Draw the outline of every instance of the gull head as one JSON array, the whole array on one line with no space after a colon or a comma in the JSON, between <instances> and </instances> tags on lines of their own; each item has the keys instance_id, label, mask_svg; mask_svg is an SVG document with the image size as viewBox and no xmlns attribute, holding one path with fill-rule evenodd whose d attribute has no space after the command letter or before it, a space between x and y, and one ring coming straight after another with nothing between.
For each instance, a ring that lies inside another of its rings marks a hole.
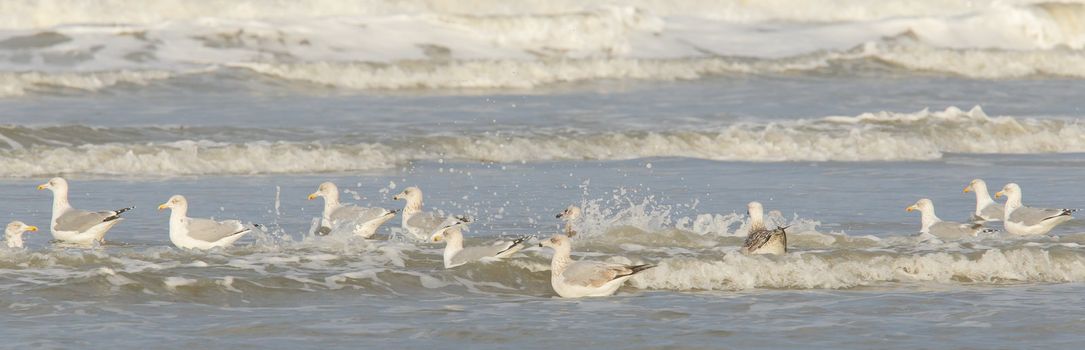
<instances>
[{"instance_id":1,"label":"gull head","mask_svg":"<svg viewBox=\"0 0 1085 350\"><path fill-rule=\"evenodd\" d=\"M747 215L751 217L751 218L755 217L759 218L763 216L763 208L762 204L756 201L751 201L748 205Z\"/></svg>"},{"instance_id":2,"label":"gull head","mask_svg":"<svg viewBox=\"0 0 1085 350\"><path fill-rule=\"evenodd\" d=\"M158 210L172 209L177 208L187 208L187 201L185 197L181 195L174 195L166 202L158 206Z\"/></svg>"},{"instance_id":3,"label":"gull head","mask_svg":"<svg viewBox=\"0 0 1085 350\"><path fill-rule=\"evenodd\" d=\"M975 191L977 192L981 190L986 190L986 184L984 180L978 178L973 180L963 189L963 193L966 193Z\"/></svg>"},{"instance_id":4,"label":"gull head","mask_svg":"<svg viewBox=\"0 0 1085 350\"><path fill-rule=\"evenodd\" d=\"M412 186L405 189L400 193L394 196L392 200L405 200L409 202L421 202L422 198L422 191L417 187Z\"/></svg>"},{"instance_id":5,"label":"gull head","mask_svg":"<svg viewBox=\"0 0 1085 350\"><path fill-rule=\"evenodd\" d=\"M915 211L919 211L924 212L933 209L933 205L932 200L925 198L919 200L914 204L906 208L906 211L910 212Z\"/></svg>"},{"instance_id":6,"label":"gull head","mask_svg":"<svg viewBox=\"0 0 1085 350\"><path fill-rule=\"evenodd\" d=\"M563 219L566 221L571 221L576 219L581 216L581 209L574 205L570 205L569 207L563 210L563 211L556 215L556 218Z\"/></svg>"},{"instance_id":7,"label":"gull head","mask_svg":"<svg viewBox=\"0 0 1085 350\"><path fill-rule=\"evenodd\" d=\"M544 240L539 243L539 247L548 247L556 250L564 249L568 250L572 248L571 247L568 236L558 234L560 235L555 235L548 239Z\"/></svg>"},{"instance_id":8,"label":"gull head","mask_svg":"<svg viewBox=\"0 0 1085 350\"><path fill-rule=\"evenodd\" d=\"M38 227L26 224L20 221L13 221L6 226L5 233L7 237L19 236L25 232L29 231L32 232L38 231Z\"/></svg>"},{"instance_id":9,"label":"gull head","mask_svg":"<svg viewBox=\"0 0 1085 350\"><path fill-rule=\"evenodd\" d=\"M36 187L38 190L42 190L49 189L55 192L58 191L66 191L68 188L68 184L66 180L60 177L54 177L47 182Z\"/></svg>"},{"instance_id":10,"label":"gull head","mask_svg":"<svg viewBox=\"0 0 1085 350\"><path fill-rule=\"evenodd\" d=\"M995 199L1004 196L1011 197L1015 195L1020 197L1021 193L1020 186L1015 183L1008 183L1003 187L1001 191L995 193Z\"/></svg>"},{"instance_id":11,"label":"gull head","mask_svg":"<svg viewBox=\"0 0 1085 350\"><path fill-rule=\"evenodd\" d=\"M319 197L324 197L326 198L332 194L338 193L338 188L334 183L330 182L325 182L320 184L317 191L309 195L308 196L308 200L313 200Z\"/></svg>"}]
</instances>

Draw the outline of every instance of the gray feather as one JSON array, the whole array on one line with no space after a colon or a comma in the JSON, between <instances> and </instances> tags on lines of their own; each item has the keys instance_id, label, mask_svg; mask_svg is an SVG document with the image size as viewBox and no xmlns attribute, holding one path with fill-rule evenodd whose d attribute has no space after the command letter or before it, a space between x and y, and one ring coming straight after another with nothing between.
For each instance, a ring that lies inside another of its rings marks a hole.
<instances>
[{"instance_id":1,"label":"gray feather","mask_svg":"<svg viewBox=\"0 0 1085 350\"><path fill-rule=\"evenodd\" d=\"M984 226L977 223L965 224L954 222L943 221L933 224L929 229L930 233L940 238L961 238L974 236L981 232L985 231Z\"/></svg>"},{"instance_id":2,"label":"gray feather","mask_svg":"<svg viewBox=\"0 0 1085 350\"><path fill-rule=\"evenodd\" d=\"M366 222L375 219L387 213L389 211L382 208L371 208L359 207L351 205L344 205L330 212L329 219L333 222L347 221Z\"/></svg>"},{"instance_id":3,"label":"gray feather","mask_svg":"<svg viewBox=\"0 0 1085 350\"><path fill-rule=\"evenodd\" d=\"M1048 209L1042 208L1020 207L1013 211L1007 219L1007 221L1010 221L1023 224L1027 226L1035 226L1044 221L1057 218L1063 216L1069 216L1076 210L1068 209Z\"/></svg>"},{"instance_id":4,"label":"gray feather","mask_svg":"<svg viewBox=\"0 0 1085 350\"><path fill-rule=\"evenodd\" d=\"M185 224L187 228L189 236L195 239L208 242L215 242L227 237L248 232L252 229L246 227L236 220L230 220L221 222L208 219L189 218Z\"/></svg>"},{"instance_id":5,"label":"gray feather","mask_svg":"<svg viewBox=\"0 0 1085 350\"><path fill-rule=\"evenodd\" d=\"M598 287L616 279L629 276L652 267L654 265L638 265L634 266L593 261L580 261L569 264L561 274L566 283L574 285Z\"/></svg>"},{"instance_id":6,"label":"gray feather","mask_svg":"<svg viewBox=\"0 0 1085 350\"><path fill-rule=\"evenodd\" d=\"M487 246L466 247L451 258L452 265L458 265L487 258L496 257L502 257L513 254L523 248L523 243L526 239L526 237L509 242L497 242L493 245Z\"/></svg>"},{"instance_id":7,"label":"gray feather","mask_svg":"<svg viewBox=\"0 0 1085 350\"><path fill-rule=\"evenodd\" d=\"M984 221L999 221L1003 220L1004 212L1004 205L997 203L991 203L982 209L978 218Z\"/></svg>"},{"instance_id":8,"label":"gray feather","mask_svg":"<svg viewBox=\"0 0 1085 350\"><path fill-rule=\"evenodd\" d=\"M55 230L60 231L84 232L101 223L117 219L120 213L127 210L92 212L72 208L66 211L56 219Z\"/></svg>"}]
</instances>

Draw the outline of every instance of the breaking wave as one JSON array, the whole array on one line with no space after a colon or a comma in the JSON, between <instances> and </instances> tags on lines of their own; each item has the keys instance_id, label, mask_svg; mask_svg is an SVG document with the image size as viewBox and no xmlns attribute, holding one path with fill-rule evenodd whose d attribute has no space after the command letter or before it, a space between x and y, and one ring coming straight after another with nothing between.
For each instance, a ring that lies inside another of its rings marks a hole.
<instances>
[{"instance_id":1,"label":"breaking wave","mask_svg":"<svg viewBox=\"0 0 1085 350\"><path fill-rule=\"evenodd\" d=\"M0 126L0 177L22 177L55 174L180 175L314 173L393 168L415 161L440 161L447 160L494 163L561 161L566 160L623 160L656 157L681 157L712 160L773 162L778 161L887 161L940 159L948 153L1007 154L1085 152L1085 127L1074 120L987 116L979 107L966 111L951 107L945 110L908 113L881 112L767 123L742 123L689 130L665 130L581 131L564 129L448 134L339 138L333 142L300 138L283 142L283 133L273 130L249 129L222 130L211 128L180 131L172 128L95 128L80 126L29 127ZM235 141L241 133L248 141Z\"/></svg>"},{"instance_id":2,"label":"breaking wave","mask_svg":"<svg viewBox=\"0 0 1085 350\"><path fill-rule=\"evenodd\" d=\"M816 2L769 1L764 3L687 1L687 6L648 1L620 6L607 4L583 5L575 2L502 4L485 1L447 6L427 1L342 3L326 1L278 2L158 1L137 5L124 2L58 1L16 2L0 6L0 39L0 96L16 96L67 89L98 91L126 83L143 84L197 74L216 74L225 67L290 82L311 83L346 89L416 89L533 88L552 84L610 79L678 80L733 73L811 72L855 63L886 64L906 72L930 72L986 79L1055 76L1085 78L1085 4L995 1L985 6L948 5L937 1L903 2L895 6L863 2L827 5Z\"/></svg>"}]
</instances>

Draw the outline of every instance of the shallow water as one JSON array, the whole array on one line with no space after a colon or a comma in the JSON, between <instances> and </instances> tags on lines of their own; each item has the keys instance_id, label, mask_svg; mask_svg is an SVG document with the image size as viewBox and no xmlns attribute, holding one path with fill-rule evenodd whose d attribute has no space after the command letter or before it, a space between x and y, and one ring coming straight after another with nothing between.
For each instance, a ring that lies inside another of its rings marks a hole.
<instances>
[{"instance_id":1,"label":"shallow water","mask_svg":"<svg viewBox=\"0 0 1085 350\"><path fill-rule=\"evenodd\" d=\"M1032 2L902 2L879 7L866 2L741 2L519 3L476 1L464 6L413 1L248 3L150 1L141 6L69 0L13 4L0 18L0 218L48 227L50 195L34 187L58 174L71 180L71 202L80 209L135 207L98 248L53 245L47 232L27 233L27 250L0 249L0 334L12 347L208 347L310 348L390 346L408 348L586 347L591 348L1069 348L1082 341L1085 225L1074 219L1045 236L1021 238L1002 232L952 242L919 235L919 215L903 210L921 197L931 198L941 219L964 221L974 206L974 196L959 192L972 178L985 178L993 192L1009 181L1021 184L1026 205L1082 208L1085 144L1080 91L1084 89L1082 5ZM531 235L543 239L561 229L554 215L572 203L585 208L573 249L575 258L659 265L629 280L615 297L578 300L557 299L549 284L549 251L531 247L507 260L442 269L440 245L407 240L393 218L373 240L310 234L322 203L305 199L324 180L339 184L344 202L399 208L391 197L409 185L423 188L426 207L475 218L467 234L467 245ZM184 251L169 244L166 213L153 210L173 194L185 194L193 217L234 218L266 227L227 249ZM790 254L777 257L741 255L748 201L763 202L769 226L789 225Z\"/></svg>"},{"instance_id":2,"label":"shallow water","mask_svg":"<svg viewBox=\"0 0 1085 350\"><path fill-rule=\"evenodd\" d=\"M949 161L874 163L754 163L669 159L599 162L562 162L504 166L458 163L417 163L407 170L346 175L212 176L165 179L73 179L73 201L77 206L110 208L134 204L138 209L108 235L110 244L91 250L49 246L47 234L30 234L28 251L3 251L5 322L18 323L17 344L67 346L94 344L107 334L123 346L204 343L283 347L381 343L404 346L546 346L548 337L559 331L568 342L591 346L774 347L805 344L829 347L933 347L948 343L1025 345L1042 335L1053 348L1078 340L1068 332L1081 324L1075 296L1085 278L1084 234L1076 221L1058 228L1055 237L1022 239L997 235L957 242L926 241L914 235L919 217L902 209L920 195L931 195L946 220L964 217L971 198L957 191L970 177L995 167L1016 166L989 180L1015 179L1026 184L1029 198L1077 198L1076 167L1059 165L1077 157L1053 156L1021 164L1008 157L957 157ZM654 262L661 266L635 278L613 298L572 301L556 299L548 284L548 253L535 247L507 261L442 270L439 247L393 239L366 241L336 236L318 238L306 235L320 205L303 199L321 181L330 179L365 196L365 202L396 206L380 188L409 183L428 189L427 205L479 218L468 233L468 244L496 236L547 235L558 230L552 215L569 202L583 204L587 214L575 247L583 258ZM271 233L244 239L237 247L209 252L181 251L169 246L166 230L167 214L150 210L171 193L186 193L192 205L191 215L239 218L268 225ZM787 257L746 257L738 253L745 218L735 214L750 199L763 200L773 223L796 225ZM48 221L48 194L34 191L35 179L6 180L0 189L11 196L2 210L32 223Z\"/></svg>"}]
</instances>

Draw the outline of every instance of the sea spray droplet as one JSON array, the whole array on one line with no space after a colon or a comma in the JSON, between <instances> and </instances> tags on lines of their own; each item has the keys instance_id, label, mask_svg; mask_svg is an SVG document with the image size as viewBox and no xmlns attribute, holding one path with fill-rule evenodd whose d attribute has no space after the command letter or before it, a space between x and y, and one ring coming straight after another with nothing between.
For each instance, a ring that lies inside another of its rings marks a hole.
<instances>
[{"instance_id":1,"label":"sea spray droplet","mask_svg":"<svg viewBox=\"0 0 1085 350\"><path fill-rule=\"evenodd\" d=\"M274 207L276 217L280 217L281 215L280 209L281 201L281 187L277 185L276 188Z\"/></svg>"}]
</instances>

